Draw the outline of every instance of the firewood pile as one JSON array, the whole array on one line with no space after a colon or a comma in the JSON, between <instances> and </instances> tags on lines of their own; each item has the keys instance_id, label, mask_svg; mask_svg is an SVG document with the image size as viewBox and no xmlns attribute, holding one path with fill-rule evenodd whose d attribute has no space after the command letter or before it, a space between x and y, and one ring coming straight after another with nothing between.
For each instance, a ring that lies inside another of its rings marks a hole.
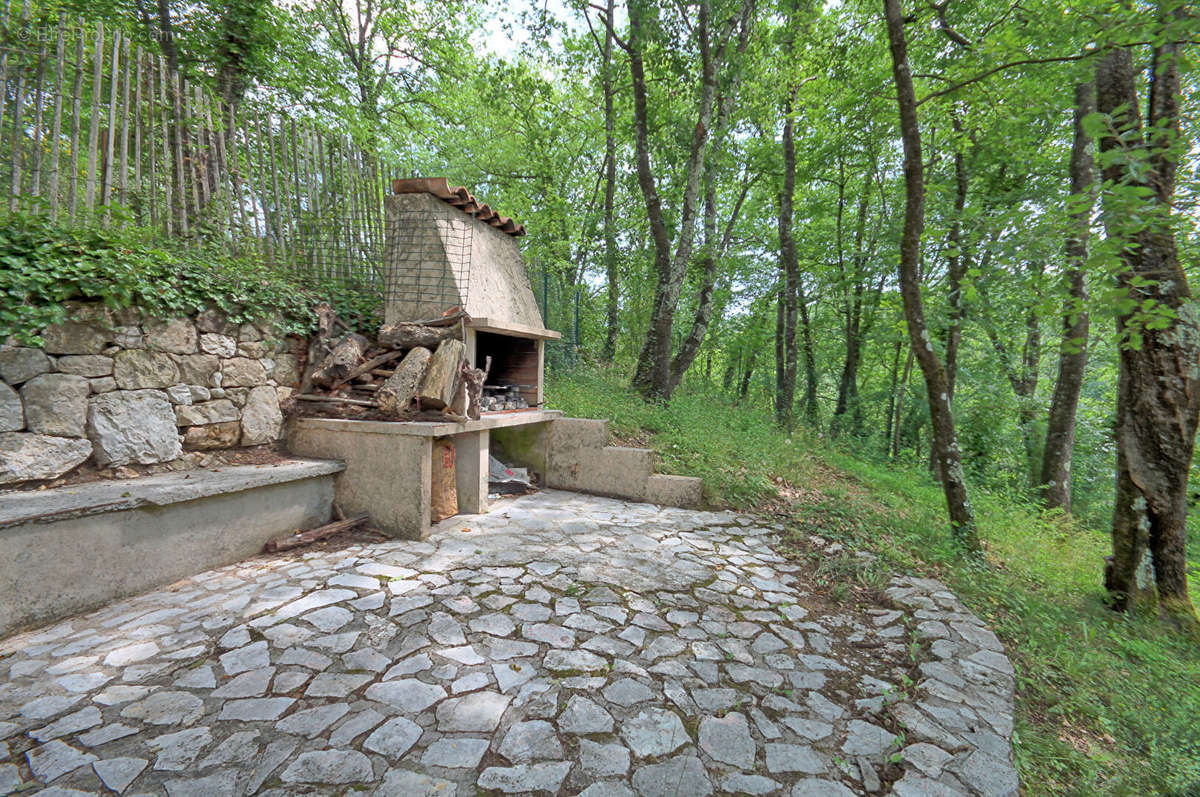
<instances>
[{"instance_id":1,"label":"firewood pile","mask_svg":"<svg viewBox=\"0 0 1200 797\"><path fill-rule=\"evenodd\" d=\"M472 367L465 357L464 331L468 316L459 308L452 308L436 319L383 325L374 342L348 328L327 304L318 307L318 334L310 341L307 362L291 411L299 415L392 420L451 420L457 422L479 419L483 406L483 389L488 371Z\"/></svg>"}]
</instances>

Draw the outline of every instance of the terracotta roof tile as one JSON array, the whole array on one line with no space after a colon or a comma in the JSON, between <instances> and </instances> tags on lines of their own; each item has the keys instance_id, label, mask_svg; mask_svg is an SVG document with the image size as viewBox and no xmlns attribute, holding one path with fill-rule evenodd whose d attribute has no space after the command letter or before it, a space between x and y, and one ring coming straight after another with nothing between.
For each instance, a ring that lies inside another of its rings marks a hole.
<instances>
[{"instance_id":1,"label":"terracotta roof tile","mask_svg":"<svg viewBox=\"0 0 1200 797\"><path fill-rule=\"evenodd\" d=\"M450 186L447 178L410 178L392 180L393 192L397 194L428 193L490 225L511 236L522 236L526 234L525 227L512 219L498 214L486 204L482 203L463 186L454 187Z\"/></svg>"}]
</instances>

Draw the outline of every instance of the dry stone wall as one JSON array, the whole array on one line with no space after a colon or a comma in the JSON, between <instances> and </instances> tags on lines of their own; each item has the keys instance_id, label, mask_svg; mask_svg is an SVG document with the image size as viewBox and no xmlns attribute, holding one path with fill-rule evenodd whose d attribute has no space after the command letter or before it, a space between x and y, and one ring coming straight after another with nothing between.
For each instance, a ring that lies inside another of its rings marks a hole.
<instances>
[{"instance_id":1,"label":"dry stone wall","mask_svg":"<svg viewBox=\"0 0 1200 797\"><path fill-rule=\"evenodd\" d=\"M299 381L299 355L304 343L296 338L279 339L269 322L236 325L218 310L207 310L193 317L164 320L144 318L136 309L114 311L102 305L79 303L69 307L70 321L43 331L44 348L0 345L0 484L57 478L88 461L102 467L174 462L190 451L270 444L280 437L282 425L281 405Z\"/></svg>"}]
</instances>

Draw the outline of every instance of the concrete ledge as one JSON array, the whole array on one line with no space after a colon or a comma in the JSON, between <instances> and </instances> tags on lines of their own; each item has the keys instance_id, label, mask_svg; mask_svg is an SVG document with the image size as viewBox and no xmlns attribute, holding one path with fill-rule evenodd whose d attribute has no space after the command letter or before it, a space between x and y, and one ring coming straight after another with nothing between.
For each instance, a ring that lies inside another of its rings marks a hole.
<instances>
[{"instance_id":1,"label":"concrete ledge","mask_svg":"<svg viewBox=\"0 0 1200 797\"><path fill-rule=\"evenodd\" d=\"M292 430L336 431L366 434L399 435L426 437L442 437L479 431L541 423L561 419L562 411L550 410L523 410L498 413L485 413L480 420L461 423L452 422L386 421L352 420L305 417L292 420Z\"/></svg>"},{"instance_id":2,"label":"concrete ledge","mask_svg":"<svg viewBox=\"0 0 1200 797\"><path fill-rule=\"evenodd\" d=\"M327 522L330 515L334 474L343 469L339 462L288 462L275 466L237 466L211 471L194 471L137 479L94 483L29 493L8 493L1 498L0 544L6 554L0 558L0 635L79 612L257 554L268 538Z\"/></svg>"},{"instance_id":3,"label":"concrete ledge","mask_svg":"<svg viewBox=\"0 0 1200 797\"><path fill-rule=\"evenodd\" d=\"M0 530L26 523L46 523L149 506L168 506L172 504L338 473L344 469L343 463L326 460L291 460L279 464L230 466L212 470L201 469L130 479L99 481L38 491L16 491L0 495Z\"/></svg>"},{"instance_id":4,"label":"concrete ledge","mask_svg":"<svg viewBox=\"0 0 1200 797\"><path fill-rule=\"evenodd\" d=\"M702 480L695 477L661 474L655 474L649 478L647 493L647 501L656 504L684 508L699 508L702 504Z\"/></svg>"},{"instance_id":5,"label":"concrete ledge","mask_svg":"<svg viewBox=\"0 0 1200 797\"><path fill-rule=\"evenodd\" d=\"M560 459L568 459L582 455L585 450L606 447L609 439L609 422L605 420L572 418L560 418L553 421L549 428L548 444Z\"/></svg>"}]
</instances>

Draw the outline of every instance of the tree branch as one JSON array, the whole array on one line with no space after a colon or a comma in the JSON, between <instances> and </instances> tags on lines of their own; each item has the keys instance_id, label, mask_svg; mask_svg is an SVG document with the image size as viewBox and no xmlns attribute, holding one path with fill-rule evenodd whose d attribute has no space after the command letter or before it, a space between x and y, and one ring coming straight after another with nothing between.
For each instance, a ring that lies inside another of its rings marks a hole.
<instances>
[{"instance_id":1,"label":"tree branch","mask_svg":"<svg viewBox=\"0 0 1200 797\"><path fill-rule=\"evenodd\" d=\"M1042 58L1024 59L1000 65L943 89L928 94L918 100L916 104L919 106L929 100L952 93L966 86L983 80L999 72L1019 66L1080 61L1097 55L1099 51L1092 51L1073 55Z\"/></svg>"}]
</instances>

